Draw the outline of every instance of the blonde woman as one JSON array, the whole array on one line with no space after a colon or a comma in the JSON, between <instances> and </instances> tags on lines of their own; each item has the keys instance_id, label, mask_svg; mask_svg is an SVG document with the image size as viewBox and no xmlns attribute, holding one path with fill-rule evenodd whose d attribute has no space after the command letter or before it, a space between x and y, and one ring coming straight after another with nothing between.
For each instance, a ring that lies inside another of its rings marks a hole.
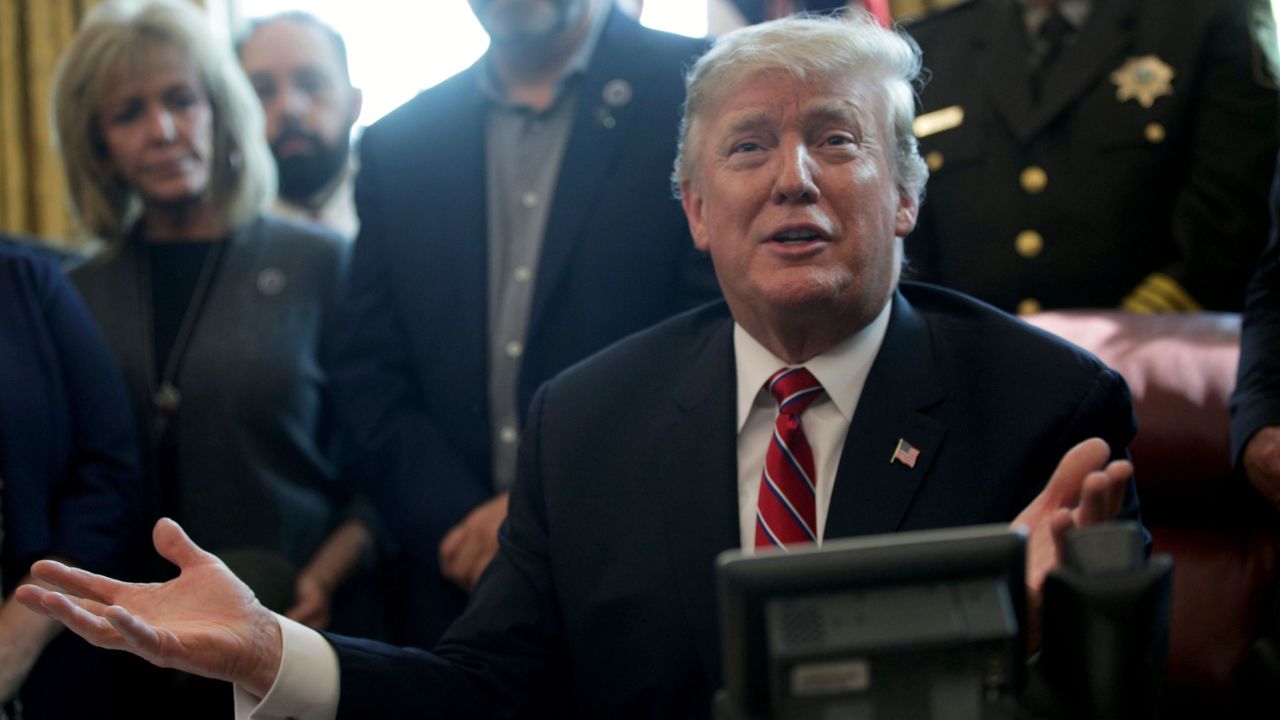
<instances>
[{"instance_id":1,"label":"blonde woman","mask_svg":"<svg viewBox=\"0 0 1280 720\"><path fill-rule=\"evenodd\" d=\"M91 11L62 61L55 88L54 117L74 208L86 230L101 241L102 251L72 275L127 377L142 442L149 517L174 516L203 544L224 558L267 604L317 628L327 626L333 594L358 564L369 539L368 520L355 511L331 461L326 363L345 260L344 241L315 227L263 217L275 191L274 167L265 140L260 106L229 49L213 41L201 12L184 2L107 2ZM155 579L173 570L153 566L138 571ZM230 689L222 696L229 711Z\"/></svg>"}]
</instances>

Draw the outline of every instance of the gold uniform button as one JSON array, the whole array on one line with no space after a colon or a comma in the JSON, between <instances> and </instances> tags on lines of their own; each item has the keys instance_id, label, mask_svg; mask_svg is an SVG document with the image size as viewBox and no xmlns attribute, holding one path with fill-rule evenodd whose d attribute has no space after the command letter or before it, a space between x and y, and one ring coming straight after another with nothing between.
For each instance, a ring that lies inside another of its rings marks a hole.
<instances>
[{"instance_id":1,"label":"gold uniform button","mask_svg":"<svg viewBox=\"0 0 1280 720\"><path fill-rule=\"evenodd\" d=\"M1030 194L1037 194L1043 191L1047 185L1048 180L1046 172L1038 166L1029 166L1023 170L1020 176L1020 184L1023 190Z\"/></svg>"},{"instance_id":2,"label":"gold uniform button","mask_svg":"<svg viewBox=\"0 0 1280 720\"><path fill-rule=\"evenodd\" d=\"M1032 298L1028 298L1019 302L1017 306L1017 315L1030 315L1040 312L1042 308L1040 303L1036 300Z\"/></svg>"},{"instance_id":3,"label":"gold uniform button","mask_svg":"<svg viewBox=\"0 0 1280 720\"><path fill-rule=\"evenodd\" d=\"M935 172L942 168L944 164L944 157L942 153L938 151L930 151L925 156L925 160L928 168L931 172Z\"/></svg>"},{"instance_id":4,"label":"gold uniform button","mask_svg":"<svg viewBox=\"0 0 1280 720\"><path fill-rule=\"evenodd\" d=\"M1144 136L1150 143L1157 144L1163 142L1166 136L1166 131L1163 125L1157 122L1147 123L1144 129Z\"/></svg>"},{"instance_id":5,"label":"gold uniform button","mask_svg":"<svg viewBox=\"0 0 1280 720\"><path fill-rule=\"evenodd\" d=\"M1019 233L1015 239L1015 248L1017 253L1024 258L1030 259L1039 255L1043 249L1044 245L1044 240L1041 234L1032 230L1026 230Z\"/></svg>"}]
</instances>

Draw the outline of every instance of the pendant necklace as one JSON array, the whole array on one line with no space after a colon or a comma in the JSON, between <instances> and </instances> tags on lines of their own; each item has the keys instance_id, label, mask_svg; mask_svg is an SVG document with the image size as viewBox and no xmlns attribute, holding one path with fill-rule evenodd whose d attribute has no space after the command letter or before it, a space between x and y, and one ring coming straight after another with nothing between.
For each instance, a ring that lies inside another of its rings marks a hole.
<instances>
[{"instance_id":1,"label":"pendant necklace","mask_svg":"<svg viewBox=\"0 0 1280 720\"><path fill-rule=\"evenodd\" d=\"M177 384L177 379L195 327L206 304L227 245L232 242L231 238L225 238L214 242L209 249L202 265L186 309L158 380L151 395L153 414L151 429L154 441L165 438L170 432L183 399ZM149 248L143 246L139 255L140 259L144 301L149 311L145 326L150 328L150 344L154 345L155 316L153 307L152 270ZM148 377L155 378L154 367Z\"/></svg>"}]
</instances>

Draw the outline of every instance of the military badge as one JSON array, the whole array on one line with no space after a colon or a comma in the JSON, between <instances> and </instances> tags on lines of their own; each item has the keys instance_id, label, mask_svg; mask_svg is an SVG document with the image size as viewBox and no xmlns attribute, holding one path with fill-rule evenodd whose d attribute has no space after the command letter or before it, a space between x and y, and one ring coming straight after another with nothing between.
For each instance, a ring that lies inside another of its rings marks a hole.
<instances>
[{"instance_id":1,"label":"military badge","mask_svg":"<svg viewBox=\"0 0 1280 720\"><path fill-rule=\"evenodd\" d=\"M1116 97L1119 102L1135 100L1145 108L1151 108L1158 98L1173 95L1172 81L1175 75L1174 70L1156 55L1146 55L1137 57L1131 57L1118 69L1111 73L1110 78L1117 87Z\"/></svg>"}]
</instances>

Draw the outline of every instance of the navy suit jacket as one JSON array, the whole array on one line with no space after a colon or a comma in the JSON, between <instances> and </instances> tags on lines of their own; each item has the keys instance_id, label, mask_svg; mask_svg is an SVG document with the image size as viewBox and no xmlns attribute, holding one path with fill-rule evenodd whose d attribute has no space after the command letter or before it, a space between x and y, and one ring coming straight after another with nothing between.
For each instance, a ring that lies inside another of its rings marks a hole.
<instances>
[{"instance_id":1,"label":"navy suit jacket","mask_svg":"<svg viewBox=\"0 0 1280 720\"><path fill-rule=\"evenodd\" d=\"M723 303L692 311L624 341L548 382L533 403L501 550L484 575L468 609L432 654L334 637L342 673L340 717L629 718L707 718L721 675L713 562L718 552L739 546L736 452L736 382L731 319ZM1120 376L1087 353L974 300L931 286L906 284L895 297L889 327L856 410L838 470L826 527L827 538L1009 521L1038 493L1067 449L1087 437L1102 436L1121 458L1136 429L1127 388ZM914 468L888 461L901 437L920 449ZM1138 517L1132 484L1124 515Z\"/></svg>"},{"instance_id":2,"label":"navy suit jacket","mask_svg":"<svg viewBox=\"0 0 1280 720\"><path fill-rule=\"evenodd\" d=\"M359 486L374 500L415 575L407 579L412 626L407 639L422 644L433 643L465 604L465 595L439 575L436 553L442 536L470 510L493 495L488 401L487 252L485 157L485 100L477 86L477 74L487 71L483 61L417 97L368 129L361 142L361 166L356 192L362 230L355 246L348 301L350 323L334 378L339 412L348 431L350 470ZM682 69L704 48L703 42L648 30L613 9L580 86L577 107L545 233L520 371L517 407L527 408L535 389L554 373L627 335L719 295L709 261L694 249L681 208L668 189L683 95ZM624 107L607 107L601 95L605 84L623 78L634 90Z\"/></svg>"}]
</instances>

